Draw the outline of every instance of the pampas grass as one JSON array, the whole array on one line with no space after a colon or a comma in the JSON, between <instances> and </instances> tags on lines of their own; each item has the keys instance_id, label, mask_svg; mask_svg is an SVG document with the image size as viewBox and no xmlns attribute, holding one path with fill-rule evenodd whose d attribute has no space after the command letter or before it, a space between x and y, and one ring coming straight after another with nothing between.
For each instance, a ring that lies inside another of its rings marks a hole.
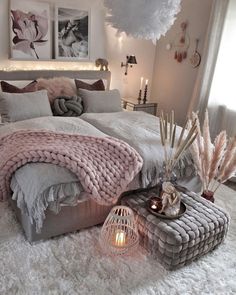
<instances>
[{"instance_id":1,"label":"pampas grass","mask_svg":"<svg viewBox=\"0 0 236 295\"><path fill-rule=\"evenodd\" d=\"M193 158L196 170L202 182L203 191L210 191L214 192L217 190L221 183L223 183L233 176L236 171L236 137L227 140L227 136L226 131L221 131L212 144L211 140L209 126L208 112L206 110L203 126L202 133L201 131L199 121L197 114L193 113L192 120L196 123L198 132L197 139L192 145L190 150Z\"/></svg>"},{"instance_id":2,"label":"pampas grass","mask_svg":"<svg viewBox=\"0 0 236 295\"><path fill-rule=\"evenodd\" d=\"M188 127L190 121L187 120L181 132L180 136L178 140L176 138L176 133L177 125L175 122L175 116L173 110L170 115L161 112L160 120L160 124L161 142L164 149L165 165L165 174L170 177L170 173L171 174L175 166L183 154L195 140L197 136L197 129L196 120L193 124L189 130Z\"/></svg>"}]
</instances>

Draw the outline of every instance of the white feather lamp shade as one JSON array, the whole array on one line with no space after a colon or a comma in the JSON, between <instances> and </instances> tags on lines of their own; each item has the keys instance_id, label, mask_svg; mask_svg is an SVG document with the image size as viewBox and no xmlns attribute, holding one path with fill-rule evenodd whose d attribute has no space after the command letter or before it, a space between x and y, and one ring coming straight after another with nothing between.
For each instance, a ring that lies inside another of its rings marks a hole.
<instances>
[{"instance_id":1,"label":"white feather lamp shade","mask_svg":"<svg viewBox=\"0 0 236 295\"><path fill-rule=\"evenodd\" d=\"M118 30L119 33L124 32L129 36L136 38L149 39L155 42L163 35L168 31L173 24L176 18L176 14L180 11L181 7L180 6L181 0L104 0L104 5L108 10L108 14L106 19L109 24Z\"/></svg>"},{"instance_id":2,"label":"white feather lamp shade","mask_svg":"<svg viewBox=\"0 0 236 295\"><path fill-rule=\"evenodd\" d=\"M123 206L115 206L111 211L105 221L102 228L100 235L99 241L102 248L105 253L109 254L113 254L117 255L126 253L132 250L137 246L139 241L139 237L136 223L133 211L129 207Z\"/></svg>"}]
</instances>

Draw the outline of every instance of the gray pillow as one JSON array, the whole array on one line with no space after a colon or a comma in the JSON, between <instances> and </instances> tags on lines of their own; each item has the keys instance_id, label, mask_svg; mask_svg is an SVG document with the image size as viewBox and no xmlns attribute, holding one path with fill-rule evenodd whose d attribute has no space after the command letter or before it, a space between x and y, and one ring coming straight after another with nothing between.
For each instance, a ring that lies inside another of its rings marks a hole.
<instances>
[{"instance_id":1,"label":"gray pillow","mask_svg":"<svg viewBox=\"0 0 236 295\"><path fill-rule=\"evenodd\" d=\"M61 97L56 97L53 103L52 109L54 117L55 116L65 116L70 117L79 116L82 114L83 110L82 101L81 97L75 96L70 97L64 96L59 96Z\"/></svg>"},{"instance_id":2,"label":"gray pillow","mask_svg":"<svg viewBox=\"0 0 236 295\"><path fill-rule=\"evenodd\" d=\"M84 112L89 113L96 113L113 112L117 112L122 111L121 102L121 97L119 91L115 89L114 90L104 91L91 91L83 89L79 89L78 94L82 99L84 108Z\"/></svg>"},{"instance_id":3,"label":"gray pillow","mask_svg":"<svg viewBox=\"0 0 236 295\"><path fill-rule=\"evenodd\" d=\"M52 113L49 102L47 92L46 90L39 91L28 93L12 93L0 92L0 113L2 117L2 122L13 122L33 118L45 116L52 116Z\"/></svg>"}]
</instances>

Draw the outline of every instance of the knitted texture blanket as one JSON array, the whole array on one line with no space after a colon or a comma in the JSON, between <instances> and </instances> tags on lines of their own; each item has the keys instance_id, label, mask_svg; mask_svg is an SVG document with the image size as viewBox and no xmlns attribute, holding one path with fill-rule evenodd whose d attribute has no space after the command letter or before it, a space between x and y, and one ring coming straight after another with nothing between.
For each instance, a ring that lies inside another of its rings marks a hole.
<instances>
[{"instance_id":1,"label":"knitted texture blanket","mask_svg":"<svg viewBox=\"0 0 236 295\"><path fill-rule=\"evenodd\" d=\"M28 131L18 131L0 138L0 200L5 200L9 194L10 190L10 181L13 173L19 168L27 163L37 162L50 163L65 167L76 174L84 189L98 203L107 205L115 203L120 195L125 189L142 167L143 161L140 155L131 147L126 143L120 140L109 137L96 137L73 134L58 133L47 131Z\"/></svg>"}]
</instances>

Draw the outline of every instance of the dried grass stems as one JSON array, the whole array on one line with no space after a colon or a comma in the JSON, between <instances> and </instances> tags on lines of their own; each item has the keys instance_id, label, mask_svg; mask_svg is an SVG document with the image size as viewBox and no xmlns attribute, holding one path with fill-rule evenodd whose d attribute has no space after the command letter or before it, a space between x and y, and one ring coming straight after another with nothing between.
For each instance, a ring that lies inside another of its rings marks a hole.
<instances>
[{"instance_id":1,"label":"dried grass stems","mask_svg":"<svg viewBox=\"0 0 236 295\"><path fill-rule=\"evenodd\" d=\"M226 131L223 131L218 134L213 143L211 141L209 126L208 112L206 110L202 131L202 133L200 129L199 119L197 114L193 113L192 118L193 122L196 122L197 126L198 133L196 141L192 145L190 150L193 158L196 169L201 180L203 186L203 190L207 191L211 191L215 192L221 184L233 176L236 171L236 136L227 140L227 136Z\"/></svg>"},{"instance_id":2,"label":"dried grass stems","mask_svg":"<svg viewBox=\"0 0 236 295\"><path fill-rule=\"evenodd\" d=\"M195 140L197 136L197 125L194 121L190 129L188 129L189 121L190 120L186 120L185 124L177 141L176 134L177 125L175 122L175 115L173 110L170 114L164 114L162 110L159 120L160 120L160 124L161 142L164 149L165 165L165 173L170 176L175 166L183 154Z\"/></svg>"}]
</instances>

